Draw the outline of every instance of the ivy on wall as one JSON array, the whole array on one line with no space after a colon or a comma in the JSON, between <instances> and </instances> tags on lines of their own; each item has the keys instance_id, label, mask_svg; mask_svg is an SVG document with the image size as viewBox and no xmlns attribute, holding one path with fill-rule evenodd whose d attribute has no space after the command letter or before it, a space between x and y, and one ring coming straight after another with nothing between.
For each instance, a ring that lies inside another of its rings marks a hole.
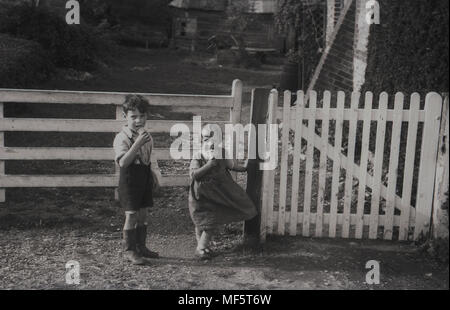
<instances>
[{"instance_id":1,"label":"ivy on wall","mask_svg":"<svg viewBox=\"0 0 450 310\"><path fill-rule=\"evenodd\" d=\"M426 1L422 0L395 1L387 0L378 0L380 7L380 24L371 25L368 49L368 61L364 85L362 91L370 90L376 93L386 91L391 94L400 91L408 94L416 91L422 94L430 91L443 92L448 92L449 88L448 70L449 66L449 0Z\"/></svg>"}]
</instances>

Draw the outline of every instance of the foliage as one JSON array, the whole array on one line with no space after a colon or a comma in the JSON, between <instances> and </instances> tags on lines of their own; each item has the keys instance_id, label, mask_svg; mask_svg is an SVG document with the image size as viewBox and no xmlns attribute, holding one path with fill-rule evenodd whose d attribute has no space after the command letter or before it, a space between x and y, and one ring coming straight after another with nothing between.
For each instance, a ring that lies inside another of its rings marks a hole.
<instances>
[{"instance_id":1,"label":"foliage","mask_svg":"<svg viewBox=\"0 0 450 310\"><path fill-rule=\"evenodd\" d=\"M57 67L68 67L83 70L89 70L94 68L98 57L104 50L102 43L105 43L94 35L92 29L87 26L83 25L70 26L59 16L44 7L37 7L24 3L7 9L0 23L0 33L6 33L12 36L37 42L48 52L50 58Z\"/></svg>"},{"instance_id":2,"label":"foliage","mask_svg":"<svg viewBox=\"0 0 450 310\"><path fill-rule=\"evenodd\" d=\"M167 36L163 32L150 30L148 27L142 26L138 24L126 26L124 25L118 25L109 30L105 33L105 37L111 40L120 45L134 47L139 47L156 48L167 47L169 43Z\"/></svg>"},{"instance_id":3,"label":"foliage","mask_svg":"<svg viewBox=\"0 0 450 310\"><path fill-rule=\"evenodd\" d=\"M295 44L294 48L290 50L286 56L288 61L294 62L296 58L301 64L303 75L300 80L303 85L301 88L306 88L320 59L324 46L324 36L323 21L324 7L322 2L318 2L317 5L304 5L304 1L290 0L280 0L275 15L275 24L279 32L286 35L292 30L295 34ZM293 56L294 53L298 53L298 57Z\"/></svg>"},{"instance_id":4,"label":"foliage","mask_svg":"<svg viewBox=\"0 0 450 310\"><path fill-rule=\"evenodd\" d=\"M398 90L405 94L406 109L408 106L410 93L419 92L423 100L426 93L431 91L448 92L449 87L448 70L449 50L448 46L449 38L448 28L449 18L449 2L445 0L440 0L429 2L418 0L409 1L407 6L401 2L379 0L380 6L380 25L371 25L368 47L368 61L365 79L365 83L361 89L362 93L373 90L375 102L380 92L385 91L390 95L389 107L392 107L394 95ZM406 152L400 152L399 167L400 174L397 184L397 192L401 191L400 185L403 181L403 175ZM417 165L415 166L413 196L411 203L415 204L418 178ZM407 132L405 125L403 125L401 140L401 150L406 146ZM374 149L374 142L375 131L371 131L371 149ZM384 161L389 159L388 148L385 148ZM417 145L421 145L423 136L419 135L417 139ZM415 156L420 158L420 148L417 147ZM391 135L388 134L386 143L390 143Z\"/></svg>"},{"instance_id":5,"label":"foliage","mask_svg":"<svg viewBox=\"0 0 450 310\"><path fill-rule=\"evenodd\" d=\"M4 34L0 34L0 88L27 87L33 86L37 83L48 78L53 71L53 66L48 59L48 55L39 44L34 42L25 40L12 38Z\"/></svg>"},{"instance_id":6,"label":"foliage","mask_svg":"<svg viewBox=\"0 0 450 310\"><path fill-rule=\"evenodd\" d=\"M291 28L295 29L299 29L301 25L301 20L302 2L297 0L279 0L277 8L275 15L275 24L279 32L283 33L287 33Z\"/></svg>"},{"instance_id":7,"label":"foliage","mask_svg":"<svg viewBox=\"0 0 450 310\"><path fill-rule=\"evenodd\" d=\"M449 90L449 79L448 75L449 59L449 2L445 0L428 1L416 0L409 1L407 5L402 2L380 0L380 25L372 25L368 48L368 61L365 84L362 91L371 90L375 92L387 91L389 93L400 91L407 93L415 91L422 93L433 91L444 92Z\"/></svg>"},{"instance_id":8,"label":"foliage","mask_svg":"<svg viewBox=\"0 0 450 310\"><path fill-rule=\"evenodd\" d=\"M111 8L112 14L118 17L121 22L125 22L139 23L151 25L160 25L169 26L171 17L170 13L170 9L168 5L172 0L154 0L150 1L146 0L129 0L125 1L121 0L97 0L108 4ZM90 2L92 0L85 0L86 2Z\"/></svg>"},{"instance_id":9,"label":"foliage","mask_svg":"<svg viewBox=\"0 0 450 310\"><path fill-rule=\"evenodd\" d=\"M80 6L82 9L80 13L83 20L90 24L95 25L106 22L111 25L115 25L119 22L118 18L114 13L111 5L109 1L103 0L80 0Z\"/></svg>"},{"instance_id":10,"label":"foliage","mask_svg":"<svg viewBox=\"0 0 450 310\"><path fill-rule=\"evenodd\" d=\"M235 65L243 66L247 68L252 67L259 67L261 64L259 60L254 56L250 55L246 49L245 35L250 27L258 27L260 22L255 14L248 13L253 11L253 4L251 2L241 1L233 1L227 7L226 12L227 22L221 32L209 38L209 45L208 49L213 48L215 49L218 55L228 54L231 55L236 55L234 62ZM220 49L228 49L232 47L237 47L236 53L232 52L227 53L219 52Z\"/></svg>"},{"instance_id":11,"label":"foliage","mask_svg":"<svg viewBox=\"0 0 450 310\"><path fill-rule=\"evenodd\" d=\"M170 1L166 0L145 1L141 0L122 1L112 0L86 0L79 2L82 7L82 18L88 23L95 26L100 35L120 45L135 47L160 48L168 46L168 41L171 34L171 17L168 5Z\"/></svg>"},{"instance_id":12,"label":"foliage","mask_svg":"<svg viewBox=\"0 0 450 310\"><path fill-rule=\"evenodd\" d=\"M230 29L232 33L237 33L239 37L242 37L251 24L252 25L259 22L258 21L255 14L249 14L253 9L251 3L243 1L239 2L235 1L228 5L226 10L227 18L231 28Z\"/></svg>"}]
</instances>

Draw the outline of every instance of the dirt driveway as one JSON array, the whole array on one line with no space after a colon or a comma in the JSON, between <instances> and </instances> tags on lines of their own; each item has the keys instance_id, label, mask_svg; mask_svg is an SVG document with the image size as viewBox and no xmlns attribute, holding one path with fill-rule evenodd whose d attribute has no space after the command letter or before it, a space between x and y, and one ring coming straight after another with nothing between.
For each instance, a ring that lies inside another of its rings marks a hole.
<instances>
[{"instance_id":1,"label":"dirt driveway","mask_svg":"<svg viewBox=\"0 0 450 310\"><path fill-rule=\"evenodd\" d=\"M249 251L241 247L240 225L225 226L215 240L214 249L218 255L210 261L199 261L193 255L195 240L185 201L187 194L183 187L170 190L166 189L156 202L156 207L151 210L150 220L149 245L161 253L162 259L150 261L148 266L137 267L124 263L121 256L120 231L123 219L116 201L105 199L83 201L82 196L72 196L74 203L69 204L65 198L56 199L54 208L60 208L60 214L47 208L47 213L35 212L35 218L25 211L15 213L18 217L3 213L2 220L9 219L10 228L0 231L0 289L448 289L448 266L442 266L417 250L414 245L396 242L334 239L317 239L297 237L270 237L261 251ZM77 286L65 284L65 265L70 259L80 262L81 282ZM380 285L365 284L367 270L365 265L370 259L380 262ZM40 227L25 227L19 224L28 218L30 224L40 218L45 218ZM20 211L21 203L15 203Z\"/></svg>"}]
</instances>

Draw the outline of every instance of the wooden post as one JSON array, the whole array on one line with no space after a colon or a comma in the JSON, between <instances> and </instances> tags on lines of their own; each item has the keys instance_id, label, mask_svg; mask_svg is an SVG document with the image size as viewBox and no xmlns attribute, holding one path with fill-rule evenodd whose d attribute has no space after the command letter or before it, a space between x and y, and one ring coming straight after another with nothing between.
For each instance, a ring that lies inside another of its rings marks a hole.
<instances>
[{"instance_id":1,"label":"wooden post","mask_svg":"<svg viewBox=\"0 0 450 310\"><path fill-rule=\"evenodd\" d=\"M263 160L259 157L258 132L259 134L258 125L268 123L270 116L273 118L277 106L273 104L273 100L268 100L269 96L272 96L269 89L258 88L252 90L250 118L251 122L256 130L255 134L248 136L254 139L254 141L249 139L249 154L256 154L256 159L249 159L248 163L247 186L246 191L256 206L258 211L258 215L252 219L245 222L244 227L244 243L250 246L253 246L265 241L265 233L260 232L265 231L266 215L263 204L264 204L263 197L264 175L265 171L260 170L259 164ZM254 152L250 152L250 148L254 148ZM271 107L272 112L268 111Z\"/></svg>"},{"instance_id":2,"label":"wooden post","mask_svg":"<svg viewBox=\"0 0 450 310\"><path fill-rule=\"evenodd\" d=\"M264 170L262 180L262 190L261 199L262 203L261 212L260 238L260 242L265 242L267 233L272 233L274 221L273 216L275 178L275 169L270 170ZM267 118L266 123L267 128L266 131L265 149L267 154L270 149L270 144L275 143L275 157L278 155L278 130L275 125L275 131L276 141L272 140L273 132L271 128L272 124L277 124L278 95L277 89L272 89L269 97ZM271 152L270 157L274 156ZM276 157L277 163L278 165L278 159Z\"/></svg>"},{"instance_id":3,"label":"wooden post","mask_svg":"<svg viewBox=\"0 0 450 310\"><path fill-rule=\"evenodd\" d=\"M234 125L240 123L241 121L241 115L242 95L243 87L242 83L239 79L235 79L232 84L232 93L231 95L233 99L233 106L230 110L230 123ZM237 181L237 172L233 172L231 173L235 181ZM234 140L232 135L231 137L228 137L232 140L225 143L229 143L230 147ZM237 155L235 148L232 149L234 150L233 155L234 161L236 161L236 153Z\"/></svg>"},{"instance_id":4,"label":"wooden post","mask_svg":"<svg viewBox=\"0 0 450 310\"><path fill-rule=\"evenodd\" d=\"M442 99L439 94L433 92L426 94L425 105L425 120L422 139L422 143L420 159L418 188L416 204L416 213L414 233L414 240L417 240L422 234L426 236L430 228L430 223L432 216L433 190L435 178L440 126L440 119L442 111Z\"/></svg>"},{"instance_id":5,"label":"wooden post","mask_svg":"<svg viewBox=\"0 0 450 310\"><path fill-rule=\"evenodd\" d=\"M232 124L236 124L240 122L241 120L241 113L242 97L243 85L242 83L239 79L235 79L232 84L232 92L231 96L233 97L233 106L230 110L230 121Z\"/></svg>"},{"instance_id":6,"label":"wooden post","mask_svg":"<svg viewBox=\"0 0 450 310\"><path fill-rule=\"evenodd\" d=\"M251 135L249 133L249 147L248 154L256 154L256 158L248 159L247 178L247 183L246 192L254 203L258 211L258 215L252 219L245 222L244 225L244 242L249 245L257 245L260 241L259 236L261 221L261 195L263 171L259 170L259 164L261 160L258 153L258 124L265 124L268 110L268 98L270 93L269 89L258 88L252 90L251 99L250 120L252 125L254 125L256 130L255 134ZM256 140L255 141L251 141L250 137ZM251 147L255 151L250 151Z\"/></svg>"},{"instance_id":7,"label":"wooden post","mask_svg":"<svg viewBox=\"0 0 450 310\"><path fill-rule=\"evenodd\" d=\"M449 234L448 225L448 214L442 208L443 205L448 198L446 194L449 188L449 162L448 158L449 142L449 101L448 94L445 94L444 105L443 105L440 129L437 164L435 180L433 208L433 238L448 238Z\"/></svg>"},{"instance_id":8,"label":"wooden post","mask_svg":"<svg viewBox=\"0 0 450 310\"><path fill-rule=\"evenodd\" d=\"M123 111L121 106L120 105L116 105L116 120L123 120ZM115 164L115 171L116 175L119 175L120 173L120 168L116 161ZM116 186L114 194L115 200L119 200L119 196L118 189Z\"/></svg>"},{"instance_id":9,"label":"wooden post","mask_svg":"<svg viewBox=\"0 0 450 310\"><path fill-rule=\"evenodd\" d=\"M4 161L0 161L0 178L6 177L5 176L5 165ZM0 202L5 202L6 200L5 189L1 189L0 187ZM2 148L5 146L4 143L4 132L0 132L0 148ZM0 102L0 120L3 119L4 115L3 108L4 110L4 106L3 103Z\"/></svg>"}]
</instances>

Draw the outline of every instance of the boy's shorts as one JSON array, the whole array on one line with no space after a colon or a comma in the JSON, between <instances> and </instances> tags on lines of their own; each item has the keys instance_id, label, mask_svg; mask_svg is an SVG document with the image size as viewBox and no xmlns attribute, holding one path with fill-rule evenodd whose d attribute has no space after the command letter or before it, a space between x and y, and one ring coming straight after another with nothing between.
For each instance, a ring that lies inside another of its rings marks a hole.
<instances>
[{"instance_id":1,"label":"boy's shorts","mask_svg":"<svg viewBox=\"0 0 450 310\"><path fill-rule=\"evenodd\" d=\"M124 211L138 211L143 208L152 207L153 205L153 197L152 193L153 181L150 165L132 164L127 167L121 167L120 171L119 186L119 200L121 205L124 209Z\"/></svg>"}]
</instances>

